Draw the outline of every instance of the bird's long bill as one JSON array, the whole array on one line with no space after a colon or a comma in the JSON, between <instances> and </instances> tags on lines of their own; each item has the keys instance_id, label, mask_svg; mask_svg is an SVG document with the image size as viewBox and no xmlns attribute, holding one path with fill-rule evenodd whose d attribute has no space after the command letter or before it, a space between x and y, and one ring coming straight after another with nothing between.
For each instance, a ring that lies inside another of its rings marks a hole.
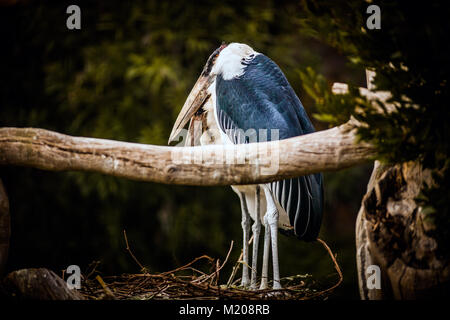
<instances>
[{"instance_id":1,"label":"bird's long bill","mask_svg":"<svg viewBox=\"0 0 450 320\"><path fill-rule=\"evenodd\" d=\"M186 124L205 102L209 97L207 89L213 80L209 75L204 77L203 73L199 78L195 84L181 110L176 120L169 138L168 144L175 140L175 139Z\"/></svg>"}]
</instances>

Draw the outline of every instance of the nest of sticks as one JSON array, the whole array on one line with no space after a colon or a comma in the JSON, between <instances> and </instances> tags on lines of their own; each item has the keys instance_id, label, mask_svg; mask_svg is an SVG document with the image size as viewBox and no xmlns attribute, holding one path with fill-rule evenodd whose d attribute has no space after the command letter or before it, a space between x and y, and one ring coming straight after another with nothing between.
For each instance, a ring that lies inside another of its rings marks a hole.
<instances>
[{"instance_id":1,"label":"nest of sticks","mask_svg":"<svg viewBox=\"0 0 450 320\"><path fill-rule=\"evenodd\" d=\"M128 252L140 267L142 272L138 274L125 274L118 276L108 276L102 277L98 274L94 277L98 263L91 266L91 270L84 278L83 285L80 291L86 299L101 300L105 299L122 300L149 300L153 299L178 300L199 299L206 300L231 299L236 300L259 300L263 299L278 300L293 300L326 299L332 291L342 283L343 278L342 273L333 253L323 240L318 239L328 252L333 262L339 278L337 282L328 288L321 286L309 275L297 275L281 279L282 289L247 290L240 286L241 279L235 277L242 264L242 254L233 267L232 272L225 284L220 284L221 279L221 271L228 261L233 245L232 241L226 258L223 262L205 255L196 258L184 266L166 272L154 274L148 272L139 262L130 250L125 231L124 233ZM200 271L206 267L210 268L208 272Z\"/></svg>"}]
</instances>

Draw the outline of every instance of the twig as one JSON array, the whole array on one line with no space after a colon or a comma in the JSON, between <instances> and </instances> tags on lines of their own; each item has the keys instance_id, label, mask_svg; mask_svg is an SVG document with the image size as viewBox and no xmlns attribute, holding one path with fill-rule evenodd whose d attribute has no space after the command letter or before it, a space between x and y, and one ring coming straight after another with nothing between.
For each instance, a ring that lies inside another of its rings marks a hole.
<instances>
[{"instance_id":1,"label":"twig","mask_svg":"<svg viewBox=\"0 0 450 320\"><path fill-rule=\"evenodd\" d=\"M123 230L125 242L126 242L126 249L129 253L130 255L139 266L141 270L141 272L146 273L148 273L147 267L146 269L137 259L132 252L129 246L128 240L127 237L126 232L127 231Z\"/></svg>"},{"instance_id":2,"label":"twig","mask_svg":"<svg viewBox=\"0 0 450 320\"><path fill-rule=\"evenodd\" d=\"M216 268L214 272L214 277L211 278L210 285L213 286L213 285L217 286L218 290L218 294L220 297L220 286L218 286L218 282L220 269L220 259L217 259L216 264Z\"/></svg>"},{"instance_id":3,"label":"twig","mask_svg":"<svg viewBox=\"0 0 450 320\"><path fill-rule=\"evenodd\" d=\"M149 300L153 299L153 298L162 293L170 287L170 284L167 285L163 287L163 288L159 290L150 297Z\"/></svg>"},{"instance_id":4,"label":"twig","mask_svg":"<svg viewBox=\"0 0 450 320\"><path fill-rule=\"evenodd\" d=\"M88 268L87 272L89 269L90 268L92 268L86 276L86 279L88 279L95 273L97 268L100 264L100 261L94 261L89 264Z\"/></svg>"},{"instance_id":5,"label":"twig","mask_svg":"<svg viewBox=\"0 0 450 320\"><path fill-rule=\"evenodd\" d=\"M243 262L242 260L243 256L243 248L239 257L236 263L233 267L232 272L229 279L228 278L227 285L225 286L229 287L232 285L234 278L239 268L240 264L244 263ZM252 235L248 242L249 246L252 243L253 239L253 235Z\"/></svg>"},{"instance_id":6,"label":"twig","mask_svg":"<svg viewBox=\"0 0 450 320\"><path fill-rule=\"evenodd\" d=\"M175 273L181 270L183 270L195 263L197 261L202 259L206 259L210 261L210 262L214 261L214 259L206 255L204 255L199 257L198 257L193 260L187 264L183 266L170 271L169 271L159 274L160 276L164 276L166 275Z\"/></svg>"},{"instance_id":7,"label":"twig","mask_svg":"<svg viewBox=\"0 0 450 320\"><path fill-rule=\"evenodd\" d=\"M319 238L317 238L317 241L321 243L325 248L329 254L334 264L334 266L339 275L339 280L336 284L329 288L325 290L318 293L318 295L322 295L323 294L331 291L338 287L342 282L343 280L343 275L335 257L328 245L327 246L326 242Z\"/></svg>"},{"instance_id":8,"label":"twig","mask_svg":"<svg viewBox=\"0 0 450 320\"><path fill-rule=\"evenodd\" d=\"M105 293L109 298L116 299L115 295L113 293L108 287L100 276L101 275L97 275L96 278L97 281L99 282L103 289Z\"/></svg>"},{"instance_id":9,"label":"twig","mask_svg":"<svg viewBox=\"0 0 450 320\"><path fill-rule=\"evenodd\" d=\"M205 278L205 279L200 282L203 282L209 279L215 275L216 275L218 279L218 275L219 271L223 268L226 263L227 262L233 247L234 241L231 241L230 247L227 254L225 259L222 265L219 267L217 268L216 266L216 270Z\"/></svg>"}]
</instances>

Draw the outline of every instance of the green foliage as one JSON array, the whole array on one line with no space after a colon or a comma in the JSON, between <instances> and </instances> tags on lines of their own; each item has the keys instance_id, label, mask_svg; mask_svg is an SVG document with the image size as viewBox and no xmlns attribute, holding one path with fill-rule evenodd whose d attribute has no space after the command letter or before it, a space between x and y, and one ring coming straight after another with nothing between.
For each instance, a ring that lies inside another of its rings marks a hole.
<instances>
[{"instance_id":1,"label":"green foliage","mask_svg":"<svg viewBox=\"0 0 450 320\"><path fill-rule=\"evenodd\" d=\"M315 36L321 36L351 58L352 62L366 68L375 68L377 73L374 83L377 89L392 92L392 98L387 102L396 104L396 111L382 114L366 104L362 113L357 111L360 104L340 104L341 108L335 107L322 115L327 119L333 120L340 114L352 114L365 124L359 131L362 138L377 145L381 155L388 161L397 162L420 159L427 168L442 168L449 154L449 145L447 141L449 130L445 120L449 119L449 109L447 105L450 90L448 81L450 73L450 50L448 42L444 40L450 31L450 26L446 22L448 12L440 2L432 1L425 6L413 3L406 5L400 2L380 1L376 3L381 9L381 17L382 25L380 30L368 30L365 23L368 16L366 12L367 3L351 1L338 1L331 4L327 1L305 1L304 6L308 13L308 28L317 30ZM321 96L315 100L329 99L327 91L323 91ZM342 98L351 102L351 97ZM351 96L357 96L354 91ZM317 79L321 84L323 80Z\"/></svg>"},{"instance_id":2,"label":"green foliage","mask_svg":"<svg viewBox=\"0 0 450 320\"><path fill-rule=\"evenodd\" d=\"M351 115L355 115L355 111L347 106L359 106L366 103L359 95L358 90L355 86L349 86L349 94L342 94L336 95L331 92L328 84L323 75L319 74L313 69L311 67L307 67L305 71L299 71L299 75L306 93L314 100L316 108L318 112L313 114L316 119L327 123L331 126L336 126L348 121Z\"/></svg>"},{"instance_id":3,"label":"green foliage","mask_svg":"<svg viewBox=\"0 0 450 320\"><path fill-rule=\"evenodd\" d=\"M450 116L449 100L450 46L447 40L450 29L447 6L440 1L429 1L425 4L384 1L375 1L381 10L381 30L369 30L366 25L368 3L353 1L303 1L308 18L302 21L302 25L312 36L322 38L348 56L353 64L377 70L374 82L377 90L392 92L392 98L386 102L395 106L394 110L387 110L386 106L378 100L374 107L364 101L356 90L351 90L349 94L333 97L323 77L308 69L300 74L306 90L313 98L320 113L315 117L333 124L341 123L352 115L363 124L358 130L359 137L376 145L381 159L387 162L396 163L412 160L419 160L424 167L441 171L436 180L437 186L425 186L420 202L437 227L437 237L441 246L445 248L449 242L450 219L449 208L449 162L450 146L448 141L450 134L448 123Z\"/></svg>"}]
</instances>

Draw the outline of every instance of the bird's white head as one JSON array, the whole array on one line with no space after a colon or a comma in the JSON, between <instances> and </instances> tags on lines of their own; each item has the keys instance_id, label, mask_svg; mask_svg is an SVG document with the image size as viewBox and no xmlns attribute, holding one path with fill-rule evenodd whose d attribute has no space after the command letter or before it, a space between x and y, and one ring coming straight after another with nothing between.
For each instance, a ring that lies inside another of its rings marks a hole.
<instances>
[{"instance_id":1,"label":"bird's white head","mask_svg":"<svg viewBox=\"0 0 450 320\"><path fill-rule=\"evenodd\" d=\"M208 89L215 81L218 74L225 80L229 80L240 76L245 72L246 63L254 58L259 53L255 51L248 45L239 43L231 43L229 44L223 44L212 53L208 59L199 78L190 93L176 120L169 139L169 143L174 140L184 126L204 103L209 99L210 95Z\"/></svg>"},{"instance_id":2,"label":"bird's white head","mask_svg":"<svg viewBox=\"0 0 450 320\"><path fill-rule=\"evenodd\" d=\"M243 74L245 66L245 62L254 58L258 53L249 46L245 44L237 43L231 43L222 49L217 57L211 70L211 76L215 76L221 74L224 79L227 80L241 76Z\"/></svg>"}]
</instances>

